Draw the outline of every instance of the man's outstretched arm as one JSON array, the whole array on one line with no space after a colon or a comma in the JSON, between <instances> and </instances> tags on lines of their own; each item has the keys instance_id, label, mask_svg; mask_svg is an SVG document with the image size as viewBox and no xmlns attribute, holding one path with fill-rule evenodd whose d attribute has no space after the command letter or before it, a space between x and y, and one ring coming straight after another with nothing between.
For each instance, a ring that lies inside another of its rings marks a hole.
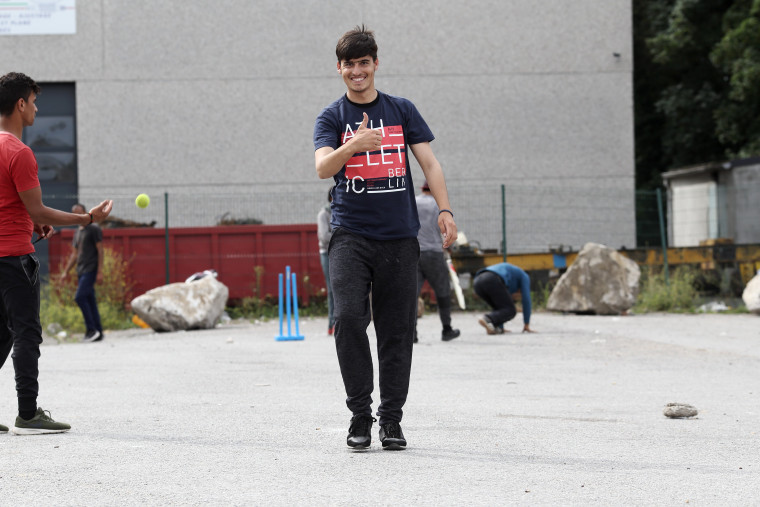
<instances>
[{"instance_id":1,"label":"man's outstretched arm","mask_svg":"<svg viewBox=\"0 0 760 507\"><path fill-rule=\"evenodd\" d=\"M450 205L445 180L442 169L433 152L429 143L425 142L412 145L410 147L424 174L431 192L437 203L439 210L448 210L451 212L441 211L438 217L438 223L443 239L443 248L447 248L457 239L457 228Z\"/></svg>"},{"instance_id":2,"label":"man's outstretched arm","mask_svg":"<svg viewBox=\"0 0 760 507\"><path fill-rule=\"evenodd\" d=\"M48 207L43 204L42 199L41 187L37 187L17 193L24 204L32 220L35 224L46 225L57 225L61 226L74 225L88 225L91 221L98 222L105 220L111 211L113 203L111 200L107 200L92 208L89 213L79 214L65 212Z\"/></svg>"}]
</instances>

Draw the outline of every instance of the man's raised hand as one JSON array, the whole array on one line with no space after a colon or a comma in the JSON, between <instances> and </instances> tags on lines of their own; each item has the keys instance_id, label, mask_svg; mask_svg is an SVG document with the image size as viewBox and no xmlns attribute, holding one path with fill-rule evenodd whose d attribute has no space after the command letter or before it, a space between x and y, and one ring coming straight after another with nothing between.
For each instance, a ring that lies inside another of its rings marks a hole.
<instances>
[{"instance_id":1,"label":"man's raised hand","mask_svg":"<svg viewBox=\"0 0 760 507\"><path fill-rule=\"evenodd\" d=\"M368 119L368 115L363 112L363 119L351 142L355 147L353 152L372 151L379 150L382 144L382 133L378 130L367 128Z\"/></svg>"},{"instance_id":2,"label":"man's raised hand","mask_svg":"<svg viewBox=\"0 0 760 507\"><path fill-rule=\"evenodd\" d=\"M93 222L99 223L105 220L111 212L113 204L113 200L105 200L98 205L92 208L89 213L92 215Z\"/></svg>"}]
</instances>

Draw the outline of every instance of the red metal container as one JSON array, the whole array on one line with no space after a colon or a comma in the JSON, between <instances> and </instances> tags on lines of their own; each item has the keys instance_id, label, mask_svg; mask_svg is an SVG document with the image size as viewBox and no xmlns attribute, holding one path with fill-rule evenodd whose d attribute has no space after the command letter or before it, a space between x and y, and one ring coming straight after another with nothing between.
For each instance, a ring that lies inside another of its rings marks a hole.
<instances>
[{"instance_id":1,"label":"red metal container","mask_svg":"<svg viewBox=\"0 0 760 507\"><path fill-rule=\"evenodd\" d=\"M278 298L278 276L289 265L297 277L298 291L302 304L308 304L310 296L320 293L325 284L320 262L315 224L297 224L293 225L245 225L192 228L170 228L168 237L169 283L183 282L194 273L208 269L216 270L220 281L229 288L231 300L254 296ZM166 283L166 239L164 229L140 228L104 229L104 245L120 252L130 264L130 277L134 284L133 297ZM51 275L61 268L61 260L69 256L74 230L68 229L52 237L49 244ZM257 286L257 269L260 274Z\"/></svg>"}]
</instances>

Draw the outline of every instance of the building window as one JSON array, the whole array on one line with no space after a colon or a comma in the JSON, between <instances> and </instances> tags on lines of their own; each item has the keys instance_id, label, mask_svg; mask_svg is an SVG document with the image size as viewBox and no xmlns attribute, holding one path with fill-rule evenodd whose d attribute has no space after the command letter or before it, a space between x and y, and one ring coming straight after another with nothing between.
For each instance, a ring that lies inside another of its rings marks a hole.
<instances>
[{"instance_id":1,"label":"building window","mask_svg":"<svg viewBox=\"0 0 760 507\"><path fill-rule=\"evenodd\" d=\"M34 124L24 129L22 141L33 150L38 164L38 175L40 182L43 202L46 206L65 211L70 211L72 206L77 202L78 182L75 83L40 83L41 92L36 101L38 111ZM41 263L41 274L46 274L48 270L47 242L43 241L34 245Z\"/></svg>"}]
</instances>

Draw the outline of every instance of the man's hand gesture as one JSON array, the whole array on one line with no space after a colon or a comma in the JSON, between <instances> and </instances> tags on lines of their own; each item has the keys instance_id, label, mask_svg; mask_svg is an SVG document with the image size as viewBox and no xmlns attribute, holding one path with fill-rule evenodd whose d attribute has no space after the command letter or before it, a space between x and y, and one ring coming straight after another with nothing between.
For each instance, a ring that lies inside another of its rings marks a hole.
<instances>
[{"instance_id":1,"label":"man's hand gesture","mask_svg":"<svg viewBox=\"0 0 760 507\"><path fill-rule=\"evenodd\" d=\"M356 131L351 141L352 149L356 152L375 151L379 150L382 144L382 135L381 131L374 129L367 128L368 119L368 115L364 112L362 122Z\"/></svg>"},{"instance_id":2,"label":"man's hand gesture","mask_svg":"<svg viewBox=\"0 0 760 507\"><path fill-rule=\"evenodd\" d=\"M108 216L112 210L113 202L112 200L106 200L91 209L89 213L92 215L92 221L96 223L103 222Z\"/></svg>"}]
</instances>

